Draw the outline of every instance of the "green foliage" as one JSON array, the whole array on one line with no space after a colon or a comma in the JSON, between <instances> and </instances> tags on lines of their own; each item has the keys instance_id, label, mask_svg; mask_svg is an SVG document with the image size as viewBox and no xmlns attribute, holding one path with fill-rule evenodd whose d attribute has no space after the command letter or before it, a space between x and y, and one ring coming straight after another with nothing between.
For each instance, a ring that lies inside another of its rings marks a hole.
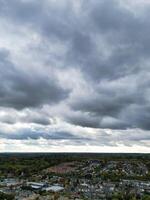
<instances>
[{"instance_id":1,"label":"green foliage","mask_svg":"<svg viewBox=\"0 0 150 200\"><path fill-rule=\"evenodd\" d=\"M14 195L10 194L7 194L0 192L0 200L14 200L15 199Z\"/></svg>"},{"instance_id":2,"label":"green foliage","mask_svg":"<svg viewBox=\"0 0 150 200\"><path fill-rule=\"evenodd\" d=\"M119 192L118 193L114 193L112 197L112 200L123 200L124 198L123 193Z\"/></svg>"},{"instance_id":3,"label":"green foliage","mask_svg":"<svg viewBox=\"0 0 150 200\"><path fill-rule=\"evenodd\" d=\"M150 200L150 195L144 195L142 199L143 200Z\"/></svg>"},{"instance_id":4,"label":"green foliage","mask_svg":"<svg viewBox=\"0 0 150 200\"><path fill-rule=\"evenodd\" d=\"M123 175L121 171L115 172L101 172L101 168L105 166L106 165L108 161L128 161L132 162L133 165L136 165L136 161L144 163L147 167L149 171L150 169L150 155L148 154L100 154L96 153L94 154L86 153L88 154L68 153L70 154L64 153L53 153L55 154L48 153L40 154L36 154L32 153L34 154L0 154L0 174L1 178L3 176L7 177L9 173L13 175L19 177L19 176L30 177L35 174L40 173L41 173L42 170L54 165L56 165L63 162L70 162L75 160L78 161L84 161L88 160L93 159L101 160L101 167L99 165L95 170L96 174L104 180L119 181L121 177L122 178L132 179L143 180L150 180L150 173L144 176L132 176L130 177L124 174ZM74 175L75 176L80 177L84 176L80 173L79 173ZM68 175L64 175L65 178ZM73 177L73 173L72 171L72 175Z\"/></svg>"}]
</instances>

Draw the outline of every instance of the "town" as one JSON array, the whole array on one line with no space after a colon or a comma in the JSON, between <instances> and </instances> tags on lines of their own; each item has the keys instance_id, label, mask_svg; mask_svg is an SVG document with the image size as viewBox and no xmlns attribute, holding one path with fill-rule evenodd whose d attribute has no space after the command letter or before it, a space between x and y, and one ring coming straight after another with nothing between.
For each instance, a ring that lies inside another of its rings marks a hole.
<instances>
[{"instance_id":1,"label":"town","mask_svg":"<svg viewBox=\"0 0 150 200\"><path fill-rule=\"evenodd\" d=\"M85 157L79 154L79 155L64 156L64 162L63 159L63 155L56 155L55 161L53 156L45 155L26 157L15 156L5 157L0 157L0 199L3 200L57 200L86 200L90 199L97 200L103 199L104 200L125 200L137 200L135 199L144 200L150 200L150 166L149 157L137 159L136 157L128 158L128 156L121 157L109 156L106 157L102 156L87 155ZM48 165L51 159L52 163Z\"/></svg>"}]
</instances>

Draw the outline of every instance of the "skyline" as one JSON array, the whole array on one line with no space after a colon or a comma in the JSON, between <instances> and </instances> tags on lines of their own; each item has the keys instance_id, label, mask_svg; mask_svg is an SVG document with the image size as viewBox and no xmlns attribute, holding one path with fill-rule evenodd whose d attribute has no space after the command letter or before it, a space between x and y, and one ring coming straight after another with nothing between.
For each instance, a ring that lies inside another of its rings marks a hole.
<instances>
[{"instance_id":1,"label":"skyline","mask_svg":"<svg viewBox=\"0 0 150 200\"><path fill-rule=\"evenodd\" d=\"M126 0L63 0L59 1L55 0L0 0L0 84L0 152L113 152L150 153L150 56L150 24L149 20L150 6L150 1L142 0L136 0L132 1Z\"/></svg>"}]
</instances>

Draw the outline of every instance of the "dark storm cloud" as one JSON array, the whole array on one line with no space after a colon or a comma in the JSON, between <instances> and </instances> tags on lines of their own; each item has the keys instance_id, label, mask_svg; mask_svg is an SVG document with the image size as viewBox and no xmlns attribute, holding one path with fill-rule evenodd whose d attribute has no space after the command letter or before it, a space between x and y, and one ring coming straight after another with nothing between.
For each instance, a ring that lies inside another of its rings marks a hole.
<instances>
[{"instance_id":1,"label":"dark storm cloud","mask_svg":"<svg viewBox=\"0 0 150 200\"><path fill-rule=\"evenodd\" d=\"M146 125L149 121L149 112L147 108L149 104L148 95L144 86L148 84L149 80L148 78L143 79L141 74L137 74L139 75L134 75L125 77L118 80L114 80L110 81L111 80L104 81L97 85L93 84L92 86L93 92L89 91L86 95L77 98L73 100L70 104L71 108L78 114L80 110L80 115L73 115L69 116L70 121L75 124L79 124L83 126L104 128L117 129L124 129L136 127L143 128L147 129ZM87 121L87 123L84 122Z\"/></svg>"},{"instance_id":2,"label":"dark storm cloud","mask_svg":"<svg viewBox=\"0 0 150 200\"><path fill-rule=\"evenodd\" d=\"M84 127L94 128L113 129L123 129L132 128L132 124L125 120L120 119L117 117L113 117L106 115L108 116L104 116L100 113L95 115L95 114L90 113L88 109L84 113L82 112L79 114L75 115L71 115L67 117L66 116L66 120L70 123Z\"/></svg>"},{"instance_id":3,"label":"dark storm cloud","mask_svg":"<svg viewBox=\"0 0 150 200\"><path fill-rule=\"evenodd\" d=\"M149 14L135 14L119 4L118 1L109 1L92 1L86 6L87 10L88 16L85 23L87 26L85 30L80 29L80 33L75 32L72 38L71 49L69 49L68 57L70 58L70 62L76 62L76 65L79 65L83 72L87 75L93 80L101 81L103 79L114 79L131 74L132 73L136 73L142 66L143 59L148 58L150 51L150 46L149 42L150 38L149 19ZM105 55L105 50L108 55Z\"/></svg>"},{"instance_id":4,"label":"dark storm cloud","mask_svg":"<svg viewBox=\"0 0 150 200\"><path fill-rule=\"evenodd\" d=\"M149 110L149 96L147 90L150 84L148 75L144 78L143 74L150 73L147 63L149 63L150 43L149 44L150 38L149 20L148 22L149 15L147 11L143 13L133 12L118 3L120 1L93 1L88 6L88 18L91 30L88 33L84 31L84 38L83 35L83 31L77 38L73 36L72 45L72 51L69 51L69 57L71 54L71 60L77 62L84 74L88 76L88 80L93 88L94 92L86 96L77 99L71 102L71 107L75 110L82 111L83 113L79 119L70 117L72 123L78 124L86 126L115 129L124 129L136 127L149 130L149 123L150 119ZM88 123L83 123L86 119L84 114L88 114ZM123 88L122 85L123 79L125 79L126 83ZM85 51L86 46L88 46L88 50ZM106 50L106 57L104 53ZM150 6L146 9L149 10ZM98 83L100 83L100 88L98 84ZM115 85L112 87L112 83Z\"/></svg>"},{"instance_id":5,"label":"dark storm cloud","mask_svg":"<svg viewBox=\"0 0 150 200\"><path fill-rule=\"evenodd\" d=\"M99 128L100 124L100 118L95 116L95 117L90 115L90 114L79 112L81 113L75 113L77 112L73 113L72 113L65 118L68 122L74 124L74 125L78 125L83 127L98 128Z\"/></svg>"},{"instance_id":6,"label":"dark storm cloud","mask_svg":"<svg viewBox=\"0 0 150 200\"><path fill-rule=\"evenodd\" d=\"M17 25L30 27L37 32L50 43L52 38L54 38L68 45L68 52L66 56L66 61L70 67L75 63L83 72L94 80L113 79L133 73L139 70L141 60L149 55L150 49L149 41L150 37L149 22L149 15L147 11L145 14L136 14L123 6L121 6L117 0L107 1L82 1L81 6L81 10L77 15L74 10L73 5L68 1L64 1L59 5L57 2L47 1L38 2L34 0L30 1L24 1L14 0L10 2L6 0L1 2L1 16L12 21ZM106 57L104 53L106 47L106 51L111 50L111 54ZM106 43L108 46L105 47Z\"/></svg>"},{"instance_id":7,"label":"dark storm cloud","mask_svg":"<svg viewBox=\"0 0 150 200\"><path fill-rule=\"evenodd\" d=\"M43 75L39 73L31 71L26 71L26 72L20 69L15 67L11 61L9 59L9 55L7 51L1 49L0 54L0 80L1 84L0 91L0 106L3 107L9 107L19 109L21 109L29 107L37 107L41 106L45 104L50 104L57 103L67 97L68 91L65 90L61 88L61 87L56 80L45 75Z\"/></svg>"},{"instance_id":8,"label":"dark storm cloud","mask_svg":"<svg viewBox=\"0 0 150 200\"><path fill-rule=\"evenodd\" d=\"M45 104L50 104L57 103L67 97L66 105L70 106L71 112L61 117L70 123L85 127L119 129L138 128L150 130L149 122L150 118L149 112L150 98L149 92L150 80L149 56L150 50L150 25L149 18L150 4L143 10L131 8L130 9L125 6L126 2L117 0L104 0L100 1L96 0L80 1L80 7L77 12L73 5L72 1L66 0L60 2L54 1L40 1L32 0L26 1L20 0L4 1L0 0L1 5L0 10L0 14L1 18L6 20L7 23L12 23L16 30L26 27L28 31L32 30L35 33L49 46L55 49L55 42L61 44L65 50L64 55L58 47L55 57L51 54L49 55L49 60L55 60L55 66L61 75L58 62L62 63L64 73L70 69L79 70L85 83L92 91L86 91L82 96L82 85L80 89L80 81L74 80L79 85L80 91L70 100L65 89L73 78L69 73L67 85L60 86L55 79L49 79L37 72L33 77L29 71L23 72L20 67L16 69L11 62L7 53L1 52L0 75L1 86L0 91L0 106L20 109L28 107L38 107ZM43 42L35 49L40 52L40 56L49 50L42 51ZM32 121L41 121L41 119L36 119ZM72 87L73 92L76 87ZM34 46L31 52L35 50Z\"/></svg>"}]
</instances>

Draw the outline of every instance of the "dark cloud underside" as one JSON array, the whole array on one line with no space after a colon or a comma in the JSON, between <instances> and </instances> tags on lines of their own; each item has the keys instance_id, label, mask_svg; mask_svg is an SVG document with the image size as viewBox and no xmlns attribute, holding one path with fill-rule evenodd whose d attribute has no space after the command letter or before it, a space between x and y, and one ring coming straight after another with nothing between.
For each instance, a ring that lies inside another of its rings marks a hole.
<instances>
[{"instance_id":1,"label":"dark cloud underside","mask_svg":"<svg viewBox=\"0 0 150 200\"><path fill-rule=\"evenodd\" d=\"M79 0L75 1L67 0L58 1L48 0L39 1L33 0L0 0L0 29L3 34L0 44L0 122L8 126L13 126L18 123L25 124L29 124L29 130L22 131L11 134L0 133L0 136L6 139L13 139L24 140L29 138L34 139L44 138L48 140L81 140L89 141L89 137L85 138L77 136L74 133L61 131L60 126L65 126L67 122L73 129L78 130L78 128L88 127L100 132L104 129L115 130L121 130L124 135L126 129L134 130L130 136L121 136L121 140L130 140L141 141L140 134L136 133L136 129L146 130L150 130L150 60L149 56L150 52L150 23L149 19L150 4L143 4L142 8L131 5L127 1L111 0ZM104 144L113 145L113 140L118 141L114 135L110 140L108 135L105 133L98 139ZM33 129L33 124L46 127L46 131L30 130ZM59 132L56 127L54 132L47 131L49 126L59 126ZM142 140L149 140L146 133Z\"/></svg>"},{"instance_id":2,"label":"dark cloud underside","mask_svg":"<svg viewBox=\"0 0 150 200\"><path fill-rule=\"evenodd\" d=\"M45 104L50 104L57 103L67 97L68 93L69 92L62 88L61 87L53 77L51 79L49 76L43 75L34 71L30 71L24 72L21 68L16 68L13 64L9 59L8 52L1 50L0 55L1 62L0 63L0 80L1 84L0 91L0 106L3 107L11 107L17 109L21 109L31 107L37 107L41 106Z\"/></svg>"}]
</instances>

